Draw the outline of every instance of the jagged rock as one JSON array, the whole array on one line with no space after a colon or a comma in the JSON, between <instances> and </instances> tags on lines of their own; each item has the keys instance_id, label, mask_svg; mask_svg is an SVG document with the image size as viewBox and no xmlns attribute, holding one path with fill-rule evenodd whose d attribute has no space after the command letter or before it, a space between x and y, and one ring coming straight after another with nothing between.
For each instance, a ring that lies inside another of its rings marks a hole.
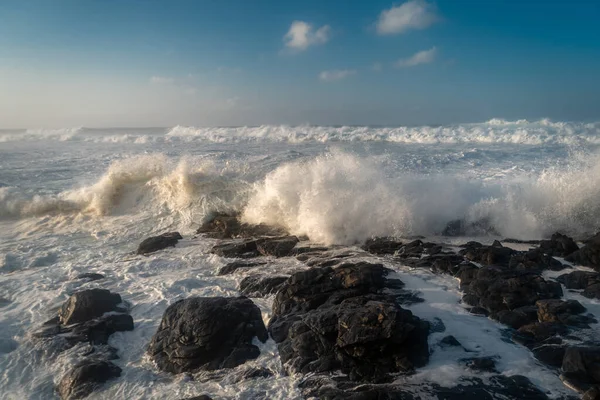
<instances>
[{"instance_id":1,"label":"jagged rock","mask_svg":"<svg viewBox=\"0 0 600 400\"><path fill-rule=\"evenodd\" d=\"M299 239L295 236L285 236L287 237L276 238L262 239L257 242L257 249L260 254L264 256L285 257L291 254L292 250L299 241Z\"/></svg>"},{"instance_id":2,"label":"jagged rock","mask_svg":"<svg viewBox=\"0 0 600 400\"><path fill-rule=\"evenodd\" d=\"M382 255L383 254L393 254L397 251L403 246L402 242L394 238L390 237L377 237L375 238L368 239L362 247L362 249L370 253Z\"/></svg>"},{"instance_id":3,"label":"jagged rock","mask_svg":"<svg viewBox=\"0 0 600 400\"><path fill-rule=\"evenodd\" d=\"M539 247L542 252L551 256L564 257L569 255L580 249L573 239L567 236L557 232L553 234L550 240L544 240L540 242L540 247Z\"/></svg>"},{"instance_id":4,"label":"jagged rock","mask_svg":"<svg viewBox=\"0 0 600 400\"><path fill-rule=\"evenodd\" d=\"M97 273L84 273L79 275L74 279L78 279L78 280L82 279L86 279L90 281L93 281L103 279L105 278L105 276L101 274Z\"/></svg>"},{"instance_id":5,"label":"jagged rock","mask_svg":"<svg viewBox=\"0 0 600 400\"><path fill-rule=\"evenodd\" d=\"M259 266L268 264L265 262L255 262L239 261L235 261L225 265L225 266L219 269L218 275L228 275L233 273L239 269L253 268Z\"/></svg>"},{"instance_id":6,"label":"jagged rock","mask_svg":"<svg viewBox=\"0 0 600 400\"><path fill-rule=\"evenodd\" d=\"M537 307L525 306L526 307L521 307L514 310L504 310L497 312L499 313L492 314L491 318L514 329L519 329L520 327L537 321Z\"/></svg>"},{"instance_id":7,"label":"jagged rock","mask_svg":"<svg viewBox=\"0 0 600 400\"><path fill-rule=\"evenodd\" d=\"M585 289L589 286L600 283L600 273L595 272L581 271L573 271L573 272L566 274L561 275L555 279L567 287L565 288L572 289Z\"/></svg>"},{"instance_id":8,"label":"jagged rock","mask_svg":"<svg viewBox=\"0 0 600 400\"><path fill-rule=\"evenodd\" d=\"M217 239L256 238L268 236L285 236L287 233L284 228L271 226L263 224L255 225L240 222L238 215L232 214L215 214L212 219L203 224L197 231L198 234L204 234L205 236Z\"/></svg>"},{"instance_id":9,"label":"jagged rock","mask_svg":"<svg viewBox=\"0 0 600 400\"><path fill-rule=\"evenodd\" d=\"M63 400L72 400L85 398L101 385L109 380L119 377L122 371L119 367L108 361L90 360L85 360L77 365L62 378L57 388L60 395Z\"/></svg>"},{"instance_id":10,"label":"jagged rock","mask_svg":"<svg viewBox=\"0 0 600 400\"><path fill-rule=\"evenodd\" d=\"M158 236L150 237L141 242L138 248L136 253L141 255L143 254L147 254L161 250L170 247L175 247L179 240L183 238L179 232L168 232L170 233L165 233Z\"/></svg>"},{"instance_id":11,"label":"jagged rock","mask_svg":"<svg viewBox=\"0 0 600 400\"><path fill-rule=\"evenodd\" d=\"M575 300L569 300L565 301L554 299L548 300L541 300L536 303L538 307L538 320L541 322L559 322L568 325L583 327L589 327L588 323L592 323L595 321L592 317L577 315L586 311L585 307Z\"/></svg>"},{"instance_id":12,"label":"jagged rock","mask_svg":"<svg viewBox=\"0 0 600 400\"><path fill-rule=\"evenodd\" d=\"M495 359L492 357L478 357L476 358L471 358L460 360L470 369L476 371L484 372L497 373Z\"/></svg>"},{"instance_id":13,"label":"jagged rock","mask_svg":"<svg viewBox=\"0 0 600 400\"><path fill-rule=\"evenodd\" d=\"M431 264L431 270L435 273L443 273L452 275L456 275L461 266L464 260L463 256L455 254L437 254L426 258Z\"/></svg>"},{"instance_id":14,"label":"jagged rock","mask_svg":"<svg viewBox=\"0 0 600 400\"><path fill-rule=\"evenodd\" d=\"M462 347L461 343L453 336L452 335L448 335L443 338L439 341L439 345L442 347Z\"/></svg>"},{"instance_id":15,"label":"jagged rock","mask_svg":"<svg viewBox=\"0 0 600 400\"><path fill-rule=\"evenodd\" d=\"M112 293L108 290L102 289L88 289L74 294L64 303L59 313L60 324L67 325L85 322L95 318L101 317L105 313L113 311L122 311L118 307L122 300L119 294Z\"/></svg>"},{"instance_id":16,"label":"jagged rock","mask_svg":"<svg viewBox=\"0 0 600 400\"><path fill-rule=\"evenodd\" d=\"M596 283L589 286L585 288L585 289L582 293L583 296L590 298L600 299L600 283Z\"/></svg>"},{"instance_id":17,"label":"jagged rock","mask_svg":"<svg viewBox=\"0 0 600 400\"><path fill-rule=\"evenodd\" d=\"M402 259L407 258L420 258L425 251L425 244L421 240L417 239L406 244L400 248L396 255Z\"/></svg>"},{"instance_id":18,"label":"jagged rock","mask_svg":"<svg viewBox=\"0 0 600 400\"><path fill-rule=\"evenodd\" d=\"M260 254L257 248L257 240L244 240L242 241L236 241L228 242L216 245L210 250L210 252L219 256L227 258L249 258L258 257Z\"/></svg>"},{"instance_id":19,"label":"jagged rock","mask_svg":"<svg viewBox=\"0 0 600 400\"><path fill-rule=\"evenodd\" d=\"M530 269L559 271L567 267L566 266L551 256L544 254L540 249L534 249L529 251L520 253L513 254L509 262L509 268Z\"/></svg>"},{"instance_id":20,"label":"jagged rock","mask_svg":"<svg viewBox=\"0 0 600 400\"><path fill-rule=\"evenodd\" d=\"M497 232L491 224L489 219L484 218L474 222L468 222L464 220L455 220L448 222L448 223L442 232L442 236L449 236L453 237L458 236L487 236L485 235L497 236Z\"/></svg>"},{"instance_id":21,"label":"jagged rock","mask_svg":"<svg viewBox=\"0 0 600 400\"><path fill-rule=\"evenodd\" d=\"M595 269L600 269L600 233L598 233L587 242L583 247L567 256L565 259L570 262L585 266L591 267Z\"/></svg>"},{"instance_id":22,"label":"jagged rock","mask_svg":"<svg viewBox=\"0 0 600 400\"><path fill-rule=\"evenodd\" d=\"M582 398L582 400L600 400L600 388L596 386L597 387L593 387L585 392Z\"/></svg>"},{"instance_id":23,"label":"jagged rock","mask_svg":"<svg viewBox=\"0 0 600 400\"><path fill-rule=\"evenodd\" d=\"M286 282L289 277L287 276L266 276L254 275L244 278L240 283L240 287L239 289L242 294L249 297L266 297L277 292L278 289Z\"/></svg>"},{"instance_id":24,"label":"jagged rock","mask_svg":"<svg viewBox=\"0 0 600 400\"><path fill-rule=\"evenodd\" d=\"M589 389L589 385L600 383L600 347L568 347L563 358L562 367L563 375L568 378L571 385L580 388L582 392Z\"/></svg>"},{"instance_id":25,"label":"jagged rock","mask_svg":"<svg viewBox=\"0 0 600 400\"><path fill-rule=\"evenodd\" d=\"M566 346L558 345L542 345L532 349L533 354L535 358L544 363L551 366L558 368L562 366L563 359L566 351Z\"/></svg>"},{"instance_id":26,"label":"jagged rock","mask_svg":"<svg viewBox=\"0 0 600 400\"><path fill-rule=\"evenodd\" d=\"M503 310L512 310L521 307L535 304L537 300L548 299L556 299L562 297L562 290L559 283L545 280L540 276L529 271L511 270L506 268L490 266L478 269L475 276L464 284L461 278L461 287L465 293L464 301L470 305L484 308L491 313L497 313Z\"/></svg>"},{"instance_id":27,"label":"jagged rock","mask_svg":"<svg viewBox=\"0 0 600 400\"><path fill-rule=\"evenodd\" d=\"M327 267L301 271L291 276L277 293L273 308L274 317L269 324L271 335L278 344L280 358L289 370L303 373L341 370L354 381L386 381L390 372L406 372L426 363L429 355L427 341L429 324L421 320L399 306L394 295L379 294L386 286L385 276L389 271L381 265L361 262L343 264L335 268Z\"/></svg>"},{"instance_id":28,"label":"jagged rock","mask_svg":"<svg viewBox=\"0 0 600 400\"><path fill-rule=\"evenodd\" d=\"M539 343L544 341L556 335L564 335L568 333L568 328L564 325L560 323L552 322L537 322L523 326L518 329L518 332L522 335L529 338L533 343Z\"/></svg>"},{"instance_id":29,"label":"jagged rock","mask_svg":"<svg viewBox=\"0 0 600 400\"><path fill-rule=\"evenodd\" d=\"M259 308L251 301L244 297L231 298L217 297L211 298L193 297L178 301L167 308L164 314L158 330L152 339L148 349L150 355L156 363L159 369L173 373L177 373L201 370L212 370L224 368L232 368L259 356L260 350L252 343L254 336L264 343L268 337Z\"/></svg>"},{"instance_id":30,"label":"jagged rock","mask_svg":"<svg viewBox=\"0 0 600 400\"><path fill-rule=\"evenodd\" d=\"M516 251L508 247L504 247L496 240L492 246L469 246L458 253L464 255L467 260L484 265L495 265L508 266L510 262L511 257L517 253Z\"/></svg>"}]
</instances>

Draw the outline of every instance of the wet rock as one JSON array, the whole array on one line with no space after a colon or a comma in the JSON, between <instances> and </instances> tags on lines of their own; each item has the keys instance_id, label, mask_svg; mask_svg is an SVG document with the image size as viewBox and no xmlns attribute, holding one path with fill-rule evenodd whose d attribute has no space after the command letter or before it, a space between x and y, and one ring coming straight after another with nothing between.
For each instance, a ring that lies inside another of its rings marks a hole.
<instances>
[{"instance_id":1,"label":"wet rock","mask_svg":"<svg viewBox=\"0 0 600 400\"><path fill-rule=\"evenodd\" d=\"M443 338L439 341L439 345L442 347L462 347L461 343L453 336L452 335L448 335Z\"/></svg>"},{"instance_id":2,"label":"wet rock","mask_svg":"<svg viewBox=\"0 0 600 400\"><path fill-rule=\"evenodd\" d=\"M565 259L568 261L579 265L586 266L596 269L600 269L600 233L598 233L587 242L583 247L567 256Z\"/></svg>"},{"instance_id":3,"label":"wet rock","mask_svg":"<svg viewBox=\"0 0 600 400\"><path fill-rule=\"evenodd\" d=\"M141 242L137 249L136 253L142 255L147 254L161 250L170 247L175 247L178 242L183 237L177 232L169 232L158 236L150 237Z\"/></svg>"},{"instance_id":4,"label":"wet rock","mask_svg":"<svg viewBox=\"0 0 600 400\"><path fill-rule=\"evenodd\" d=\"M441 233L444 236L449 236L453 237L458 236L487 236L485 235L497 236L497 232L491 224L489 219L484 218L474 222L468 222L462 219L450 221Z\"/></svg>"},{"instance_id":5,"label":"wet rock","mask_svg":"<svg viewBox=\"0 0 600 400\"><path fill-rule=\"evenodd\" d=\"M518 329L518 332L522 335L529 338L533 343L539 343L544 341L554 336L559 335L564 335L568 333L568 328L564 325L560 323L554 322L537 322L531 324L525 325Z\"/></svg>"},{"instance_id":6,"label":"wet rock","mask_svg":"<svg viewBox=\"0 0 600 400\"><path fill-rule=\"evenodd\" d=\"M164 314L158 330L151 340L148 351L160 370L177 373L201 370L212 370L224 368L232 368L259 356L260 350L252 343L254 336L264 343L268 336L262 320L261 312L253 302L245 297L231 298L218 297L212 298L192 297L175 303L168 307Z\"/></svg>"},{"instance_id":7,"label":"wet rock","mask_svg":"<svg viewBox=\"0 0 600 400\"><path fill-rule=\"evenodd\" d=\"M225 265L225 266L219 269L218 275L228 275L233 273L239 269L243 269L252 268L263 265L268 264L264 262L253 262L239 261L235 261Z\"/></svg>"},{"instance_id":8,"label":"wet rock","mask_svg":"<svg viewBox=\"0 0 600 400\"><path fill-rule=\"evenodd\" d=\"M566 346L558 345L542 345L532 349L533 354L535 358L544 363L553 367L560 368L562 365L563 360L566 350Z\"/></svg>"},{"instance_id":9,"label":"wet rock","mask_svg":"<svg viewBox=\"0 0 600 400\"><path fill-rule=\"evenodd\" d=\"M565 257L579 250L578 246L573 239L567 236L557 232L553 234L550 240L545 240L541 241L539 247L542 252L551 256L560 257Z\"/></svg>"},{"instance_id":10,"label":"wet rock","mask_svg":"<svg viewBox=\"0 0 600 400\"><path fill-rule=\"evenodd\" d=\"M193 397L189 398L183 399L181 400L212 400L214 399L207 395L202 395Z\"/></svg>"},{"instance_id":11,"label":"wet rock","mask_svg":"<svg viewBox=\"0 0 600 400\"><path fill-rule=\"evenodd\" d=\"M260 254L257 247L257 240L244 240L242 241L235 241L222 243L214 246L210 251L211 253L222 257L229 258L251 258L258 257Z\"/></svg>"},{"instance_id":12,"label":"wet rock","mask_svg":"<svg viewBox=\"0 0 600 400\"><path fill-rule=\"evenodd\" d=\"M566 349L562 364L562 374L561 378L565 384L582 393L592 388L591 387L600 383L600 347L570 347Z\"/></svg>"},{"instance_id":13,"label":"wet rock","mask_svg":"<svg viewBox=\"0 0 600 400\"><path fill-rule=\"evenodd\" d=\"M511 257L517 253L516 251L507 247L503 247L497 240L492 246L470 246L460 251L459 254L464 255L467 260L484 265L497 265L508 266L510 262Z\"/></svg>"},{"instance_id":14,"label":"wet rock","mask_svg":"<svg viewBox=\"0 0 600 400\"><path fill-rule=\"evenodd\" d=\"M84 279L85 279L89 281L94 281L102 279L106 278L105 277L104 275L97 273L85 273L78 275L75 279L79 280Z\"/></svg>"},{"instance_id":15,"label":"wet rock","mask_svg":"<svg viewBox=\"0 0 600 400\"><path fill-rule=\"evenodd\" d=\"M495 359L492 357L478 357L476 358L471 358L460 360L470 369L476 371L493 373L497 373Z\"/></svg>"},{"instance_id":16,"label":"wet rock","mask_svg":"<svg viewBox=\"0 0 600 400\"><path fill-rule=\"evenodd\" d=\"M375 238L368 239L362 247L362 249L370 253L375 254L381 255L386 254L393 254L397 251L403 246L402 242L392 237L377 237Z\"/></svg>"},{"instance_id":17,"label":"wet rock","mask_svg":"<svg viewBox=\"0 0 600 400\"><path fill-rule=\"evenodd\" d=\"M538 310L538 320L541 322L559 322L568 325L583 327L589 327L588 323L592 323L595 321L592 317L577 315L586 311L585 307L575 300L569 300L565 301L554 299L548 300L541 300L536 303Z\"/></svg>"},{"instance_id":18,"label":"wet rock","mask_svg":"<svg viewBox=\"0 0 600 400\"><path fill-rule=\"evenodd\" d=\"M95 318L101 317L104 313L115 311L123 311L118 307L122 300L119 294L112 293L108 290L102 289L88 289L73 294L63 305L59 313L60 324L67 325L85 322Z\"/></svg>"},{"instance_id":19,"label":"wet rock","mask_svg":"<svg viewBox=\"0 0 600 400\"><path fill-rule=\"evenodd\" d=\"M497 320L497 321L514 329L518 329L523 326L531 323L537 321L537 317L536 314L533 318L529 315L527 313L515 310L504 310L492 315L492 319ZM537 314L537 309L534 313Z\"/></svg>"},{"instance_id":20,"label":"wet rock","mask_svg":"<svg viewBox=\"0 0 600 400\"><path fill-rule=\"evenodd\" d=\"M529 251L515 254L511 256L509 263L509 268L528 269L537 269L541 271L546 270L559 271L567 267L566 266L551 256L543 253L540 249L534 249Z\"/></svg>"},{"instance_id":21,"label":"wet rock","mask_svg":"<svg viewBox=\"0 0 600 400\"><path fill-rule=\"evenodd\" d=\"M281 359L289 370L300 373L341 371L349 376L351 380L378 382L387 380L391 372L407 372L426 363L429 357L427 339L430 324L421 320L399 306L394 295L380 294L386 287L386 275L389 271L381 265L360 262L343 264L335 268L327 267L301 271L291 276L278 292L273 307L274 316L269 325L273 339L277 342Z\"/></svg>"},{"instance_id":22,"label":"wet rock","mask_svg":"<svg viewBox=\"0 0 600 400\"><path fill-rule=\"evenodd\" d=\"M267 368L257 367L253 367L240 371L237 373L231 374L231 379L226 380L229 383L236 383L248 380L264 378L268 378L274 376L273 372Z\"/></svg>"},{"instance_id":23,"label":"wet rock","mask_svg":"<svg viewBox=\"0 0 600 400\"><path fill-rule=\"evenodd\" d=\"M264 239L262 239L257 242L257 249L260 254L264 256L285 257L291 255L292 250L299 241L299 239L295 236L285 236L287 237Z\"/></svg>"},{"instance_id":24,"label":"wet rock","mask_svg":"<svg viewBox=\"0 0 600 400\"><path fill-rule=\"evenodd\" d=\"M587 390L584 394L582 398L582 400L600 400L600 388L598 387L592 387L591 389Z\"/></svg>"},{"instance_id":25,"label":"wet rock","mask_svg":"<svg viewBox=\"0 0 600 400\"><path fill-rule=\"evenodd\" d=\"M266 297L275 293L286 282L289 277L287 276L268 276L255 275L244 278L240 283L240 287L239 289L242 294L249 297Z\"/></svg>"},{"instance_id":26,"label":"wet rock","mask_svg":"<svg viewBox=\"0 0 600 400\"><path fill-rule=\"evenodd\" d=\"M421 240L417 239L406 244L399 249L397 256L403 259L406 258L420 258L425 251L425 244Z\"/></svg>"},{"instance_id":27,"label":"wet rock","mask_svg":"<svg viewBox=\"0 0 600 400\"><path fill-rule=\"evenodd\" d=\"M445 274L456 275L464 260L463 256L455 254L437 254L426 258L428 262L432 262L430 267L433 273Z\"/></svg>"},{"instance_id":28,"label":"wet rock","mask_svg":"<svg viewBox=\"0 0 600 400\"><path fill-rule=\"evenodd\" d=\"M600 299L600 283L596 283L589 286L585 288L585 289L582 293L582 295L588 298L591 298Z\"/></svg>"},{"instance_id":29,"label":"wet rock","mask_svg":"<svg viewBox=\"0 0 600 400\"><path fill-rule=\"evenodd\" d=\"M72 400L85 398L104 383L120 376L122 371L119 367L108 361L86 360L77 365L62 378L57 388L60 395L63 400Z\"/></svg>"},{"instance_id":30,"label":"wet rock","mask_svg":"<svg viewBox=\"0 0 600 400\"><path fill-rule=\"evenodd\" d=\"M534 305L538 300L547 299L557 299L562 297L562 290L559 283L545 280L537 274L527 271L512 270L505 268L491 266L469 271L469 276L465 283L461 280L461 288L465 293L464 300L470 305L484 308L493 314L505 310L513 310L520 307Z\"/></svg>"},{"instance_id":31,"label":"wet rock","mask_svg":"<svg viewBox=\"0 0 600 400\"><path fill-rule=\"evenodd\" d=\"M471 314L475 315L486 316L486 318L489 314L489 312L485 309L481 307L472 307L467 309Z\"/></svg>"},{"instance_id":32,"label":"wet rock","mask_svg":"<svg viewBox=\"0 0 600 400\"><path fill-rule=\"evenodd\" d=\"M198 234L203 234L208 237L217 239L256 238L268 236L283 236L287 235L286 230L280 227L276 227L263 224L256 225L243 223L239 220L239 216L235 214L215 214L212 218L201 226L197 231Z\"/></svg>"},{"instance_id":33,"label":"wet rock","mask_svg":"<svg viewBox=\"0 0 600 400\"><path fill-rule=\"evenodd\" d=\"M581 271L573 271L573 272L566 274L561 275L555 279L567 287L565 288L572 289L585 289L589 286L600 283L600 273L595 272Z\"/></svg>"}]
</instances>

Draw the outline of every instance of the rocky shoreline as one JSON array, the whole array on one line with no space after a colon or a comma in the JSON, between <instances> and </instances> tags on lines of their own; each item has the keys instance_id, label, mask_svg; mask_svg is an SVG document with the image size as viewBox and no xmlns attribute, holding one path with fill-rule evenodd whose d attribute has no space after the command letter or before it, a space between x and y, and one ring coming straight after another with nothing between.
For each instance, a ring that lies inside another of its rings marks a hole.
<instances>
[{"instance_id":1,"label":"rocky shoreline","mask_svg":"<svg viewBox=\"0 0 600 400\"><path fill-rule=\"evenodd\" d=\"M165 312L158 330L148 345L148 354L158 369L170 374L194 374L211 371L219 378L229 370L261 355L256 343L274 340L285 372L303 376L300 389L305 398L330 399L448 399L548 399L547 393L524 376L499 374L494 357L480 357L464 352L459 361L466 371L476 372L448 386L426 381L416 384L401 381L426 365L437 347L466 348L451 334L433 343L431 334L444 332L443 322L424 319L405 307L425 301L419 293L411 291L388 265L397 264L456 278L466 309L476 318L489 318L506 326L506 340L526 347L538 361L555 372L572 392L571 399L600 399L600 343L589 327L599 321L578 300L564 299L566 289L591 299L600 299L600 234L586 241L581 249L573 239L559 233L544 241L520 243L530 249L518 251L496 240L491 246L472 241L458 247L416 239L372 238L359 247L320 247L301 237L291 236L281 228L241 223L236 215L218 214L197 230L200 236L219 240L209 252L232 260L217 272L221 275L248 272L239 287L240 297L190 297L171 304ZM121 375L122 370L112 362L119 351L107 345L109 336L116 332L136 329L121 295L97 288L73 293L57 314L33 335L66 350L77 343L88 343L89 349L58 382L57 391L63 400L84 398ZM175 246L183 237L175 231L143 240L136 253L143 256ZM273 298L271 319L263 322L259 308L249 298ZM304 265L281 274L270 267L290 257ZM272 371L250 368L234 379L257 379L272 375ZM590 267L593 271L573 270L572 265ZM102 279L96 273L79 279Z\"/></svg>"}]
</instances>

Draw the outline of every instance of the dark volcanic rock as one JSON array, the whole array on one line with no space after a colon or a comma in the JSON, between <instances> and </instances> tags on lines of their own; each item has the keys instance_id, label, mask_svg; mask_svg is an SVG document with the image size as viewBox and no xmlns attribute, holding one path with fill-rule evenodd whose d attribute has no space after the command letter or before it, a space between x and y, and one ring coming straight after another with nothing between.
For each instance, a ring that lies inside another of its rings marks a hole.
<instances>
[{"instance_id":1,"label":"dark volcanic rock","mask_svg":"<svg viewBox=\"0 0 600 400\"><path fill-rule=\"evenodd\" d=\"M494 357L478 357L476 358L470 358L461 360L466 364L467 368L476 371L484 372L497 373L496 367L496 363Z\"/></svg>"},{"instance_id":2,"label":"dark volcanic rock","mask_svg":"<svg viewBox=\"0 0 600 400\"><path fill-rule=\"evenodd\" d=\"M295 236L285 236L287 237L276 238L262 239L257 242L257 249L260 254L264 256L284 257L291 255L292 250L299 241L299 239Z\"/></svg>"},{"instance_id":3,"label":"dark volcanic rock","mask_svg":"<svg viewBox=\"0 0 600 400\"><path fill-rule=\"evenodd\" d=\"M394 238L390 237L378 237L374 238L368 239L362 247L362 249L370 253L375 254L393 254L397 251L403 246L402 242Z\"/></svg>"},{"instance_id":4,"label":"dark volcanic rock","mask_svg":"<svg viewBox=\"0 0 600 400\"><path fill-rule=\"evenodd\" d=\"M510 258L509 264L509 268L546 270L559 271L567 267L566 266L551 256L543 253L540 249L534 249L527 252L517 253Z\"/></svg>"},{"instance_id":5,"label":"dark volcanic rock","mask_svg":"<svg viewBox=\"0 0 600 400\"><path fill-rule=\"evenodd\" d=\"M542 252L551 256L564 257L569 255L580 249L573 239L567 236L557 232L558 233L553 234L550 240L544 240L540 242L540 246L539 248Z\"/></svg>"},{"instance_id":6,"label":"dark volcanic rock","mask_svg":"<svg viewBox=\"0 0 600 400\"><path fill-rule=\"evenodd\" d=\"M213 246L210 252L219 256L227 258L249 258L258 257L260 254L257 248L257 240L245 240L241 241L237 241L227 242Z\"/></svg>"},{"instance_id":7,"label":"dark volcanic rock","mask_svg":"<svg viewBox=\"0 0 600 400\"><path fill-rule=\"evenodd\" d=\"M600 233L598 233L587 242L584 247L572 253L565 258L568 261L577 264L594 268L595 269L600 269Z\"/></svg>"},{"instance_id":8,"label":"dark volcanic rock","mask_svg":"<svg viewBox=\"0 0 600 400\"><path fill-rule=\"evenodd\" d=\"M565 301L554 299L549 300L541 300L536 303L538 307L538 320L541 322L560 322L566 325L569 325L583 327L589 327L589 323L596 322L593 318L587 316L577 315L586 311L585 307L575 300L569 300Z\"/></svg>"},{"instance_id":9,"label":"dark volcanic rock","mask_svg":"<svg viewBox=\"0 0 600 400\"><path fill-rule=\"evenodd\" d=\"M237 215L223 214L217 214L198 229L196 233L203 234L208 237L219 239L252 238L256 238L268 236L284 236L288 233L282 228L262 224L256 225L241 223Z\"/></svg>"},{"instance_id":10,"label":"dark volcanic rock","mask_svg":"<svg viewBox=\"0 0 600 400\"><path fill-rule=\"evenodd\" d=\"M64 303L59 313L60 323L66 325L85 322L95 318L101 317L105 313L113 311L120 311L118 306L122 301L119 294L112 293L108 290L102 289L88 289L74 294Z\"/></svg>"},{"instance_id":11,"label":"dark volcanic rock","mask_svg":"<svg viewBox=\"0 0 600 400\"><path fill-rule=\"evenodd\" d=\"M449 222L441 233L444 236L483 236L488 235L497 236L497 232L489 220L485 218L474 222L468 222L464 220L454 220Z\"/></svg>"},{"instance_id":12,"label":"dark volcanic rock","mask_svg":"<svg viewBox=\"0 0 600 400\"><path fill-rule=\"evenodd\" d=\"M508 326L514 329L518 329L522 326L529 324L536 321L538 319L535 317L533 318L529 315L523 312L514 310L503 310L491 316L491 318L496 320L503 324Z\"/></svg>"},{"instance_id":13,"label":"dark volcanic rock","mask_svg":"<svg viewBox=\"0 0 600 400\"><path fill-rule=\"evenodd\" d=\"M62 378L57 388L60 395L63 400L72 400L85 398L101 385L111 379L119 377L122 371L119 367L108 361L87 360L78 364Z\"/></svg>"},{"instance_id":14,"label":"dark volcanic rock","mask_svg":"<svg viewBox=\"0 0 600 400\"><path fill-rule=\"evenodd\" d=\"M600 283L600 273L595 272L581 271L573 271L573 272L566 274L561 275L555 279L567 287L565 288L572 289L585 289L589 286Z\"/></svg>"},{"instance_id":15,"label":"dark volcanic rock","mask_svg":"<svg viewBox=\"0 0 600 400\"><path fill-rule=\"evenodd\" d=\"M497 265L508 266L510 262L511 257L517 253L516 251L507 247L503 247L497 240L492 246L469 246L459 252L459 254L464 255L466 259L484 265Z\"/></svg>"},{"instance_id":16,"label":"dark volcanic rock","mask_svg":"<svg viewBox=\"0 0 600 400\"><path fill-rule=\"evenodd\" d=\"M240 287L239 289L242 294L249 297L266 297L274 293L286 282L289 277L285 276L268 276L255 275L244 278L240 283Z\"/></svg>"},{"instance_id":17,"label":"dark volcanic rock","mask_svg":"<svg viewBox=\"0 0 600 400\"><path fill-rule=\"evenodd\" d=\"M86 279L90 281L101 280L99 279L103 279L106 277L104 275L97 273L84 273L79 275L74 279Z\"/></svg>"},{"instance_id":18,"label":"dark volcanic rock","mask_svg":"<svg viewBox=\"0 0 600 400\"><path fill-rule=\"evenodd\" d=\"M564 335L568 333L568 328L563 324L555 322L538 322L526 325L519 328L518 332L522 335L529 338L534 343L539 343L544 341L554 336L559 335Z\"/></svg>"},{"instance_id":19,"label":"dark volcanic rock","mask_svg":"<svg viewBox=\"0 0 600 400\"><path fill-rule=\"evenodd\" d=\"M547 299L556 299L562 297L562 289L559 283L545 280L537 274L527 271L512 270L500 267L484 267L476 270L476 276L471 279L469 283L463 284L461 278L461 287L465 293L464 301L469 305L483 307L491 313L497 313L504 310L512 310L521 307L535 304L538 300Z\"/></svg>"},{"instance_id":20,"label":"dark volcanic rock","mask_svg":"<svg viewBox=\"0 0 600 400\"><path fill-rule=\"evenodd\" d=\"M600 283L596 283L589 286L582 292L582 295L589 298L593 298L600 299Z\"/></svg>"},{"instance_id":21,"label":"dark volcanic rock","mask_svg":"<svg viewBox=\"0 0 600 400\"><path fill-rule=\"evenodd\" d=\"M148 349L149 353L160 369L168 372L177 373L200 370L212 370L224 368L232 368L259 356L260 350L251 342L255 336L264 343L268 336L262 320L261 312L253 302L245 297L231 298L216 297L212 298L192 297L175 303L168 307L164 314L158 330L152 339Z\"/></svg>"},{"instance_id":22,"label":"dark volcanic rock","mask_svg":"<svg viewBox=\"0 0 600 400\"><path fill-rule=\"evenodd\" d=\"M439 345L442 347L462 347L461 343L453 336L451 335L447 335L449 336L446 336L440 340Z\"/></svg>"},{"instance_id":23,"label":"dark volcanic rock","mask_svg":"<svg viewBox=\"0 0 600 400\"><path fill-rule=\"evenodd\" d=\"M558 368L562 366L563 359L566 351L566 347L561 345L543 345L538 347L533 348L532 351L536 359L548 365Z\"/></svg>"},{"instance_id":24,"label":"dark volcanic rock","mask_svg":"<svg viewBox=\"0 0 600 400\"><path fill-rule=\"evenodd\" d=\"M568 378L570 383L580 388L585 392L590 384L600 384L600 347L567 347L562 364L563 375Z\"/></svg>"},{"instance_id":25,"label":"dark volcanic rock","mask_svg":"<svg viewBox=\"0 0 600 400\"><path fill-rule=\"evenodd\" d=\"M239 261L235 261L227 264L218 271L218 275L228 275L233 273L239 269L243 269L256 267L267 264L264 262L253 262Z\"/></svg>"},{"instance_id":26,"label":"dark volcanic rock","mask_svg":"<svg viewBox=\"0 0 600 400\"><path fill-rule=\"evenodd\" d=\"M294 274L277 293L273 308L274 316L269 325L273 339L277 342L281 359L289 370L302 373L335 371L339 369L353 380L377 382L389 379L388 372L409 372L415 367L424 365L429 358L427 339L430 324L421 320L399 306L395 295L385 295L380 293L386 286L385 276L389 271L381 265L360 262L353 264L349 263L333 268L328 267L316 268Z\"/></svg>"},{"instance_id":27,"label":"dark volcanic rock","mask_svg":"<svg viewBox=\"0 0 600 400\"><path fill-rule=\"evenodd\" d=\"M141 242L137 250L136 254L147 254L161 250L170 247L175 247L178 242L183 237L177 232L170 232L157 236L148 238Z\"/></svg>"}]
</instances>

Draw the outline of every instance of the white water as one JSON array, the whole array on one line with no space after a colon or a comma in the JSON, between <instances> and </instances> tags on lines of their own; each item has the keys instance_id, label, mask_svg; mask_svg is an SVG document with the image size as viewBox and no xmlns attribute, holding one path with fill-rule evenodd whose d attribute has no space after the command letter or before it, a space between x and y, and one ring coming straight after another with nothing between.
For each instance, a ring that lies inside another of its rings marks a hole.
<instances>
[{"instance_id":1,"label":"white water","mask_svg":"<svg viewBox=\"0 0 600 400\"><path fill-rule=\"evenodd\" d=\"M136 327L133 332L114 334L110 343L118 349L124 375L91 398L178 398L205 393L220 398L297 398L297 378L278 375L271 379L228 384L194 382L158 372L143 353L168 304L191 295L235 295L241 276L217 277L216 272L226 261L205 253L211 242L190 237L209 212L240 210L247 221L282 224L296 234L306 234L314 241L330 244L352 244L374 235L436 235L450 220L463 218L473 222L486 217L502 236L526 239L540 238L558 230L581 236L600 229L600 163L599 158L600 124L492 120L486 123L443 127L387 128L339 127L298 127L130 129L91 130L84 128L58 130L0 131L0 296L12 302L0 309L0 390L9 399L53 398L53 389L77 349L55 356L34 343L28 333L52 316L52 312L74 291L86 287L103 287L118 292L131 304ZM461 342L473 341L487 353L502 354L501 372L526 374L557 397L564 393L558 378L537 365L523 348L502 342L498 324L465 314L457 302L456 282L400 271L408 286L423 291L428 303L412 307L415 314L429 319L438 315ZM146 258L129 255L143 238L169 230L178 230L187 238L176 247ZM452 381L460 371L453 361L456 355L439 352L413 379ZM274 344L268 341L257 364L281 372ZM105 273L108 279L90 283L70 280L83 271ZM255 300L268 320L271 299ZM469 332L460 328L464 324L470 326Z\"/></svg>"}]
</instances>

